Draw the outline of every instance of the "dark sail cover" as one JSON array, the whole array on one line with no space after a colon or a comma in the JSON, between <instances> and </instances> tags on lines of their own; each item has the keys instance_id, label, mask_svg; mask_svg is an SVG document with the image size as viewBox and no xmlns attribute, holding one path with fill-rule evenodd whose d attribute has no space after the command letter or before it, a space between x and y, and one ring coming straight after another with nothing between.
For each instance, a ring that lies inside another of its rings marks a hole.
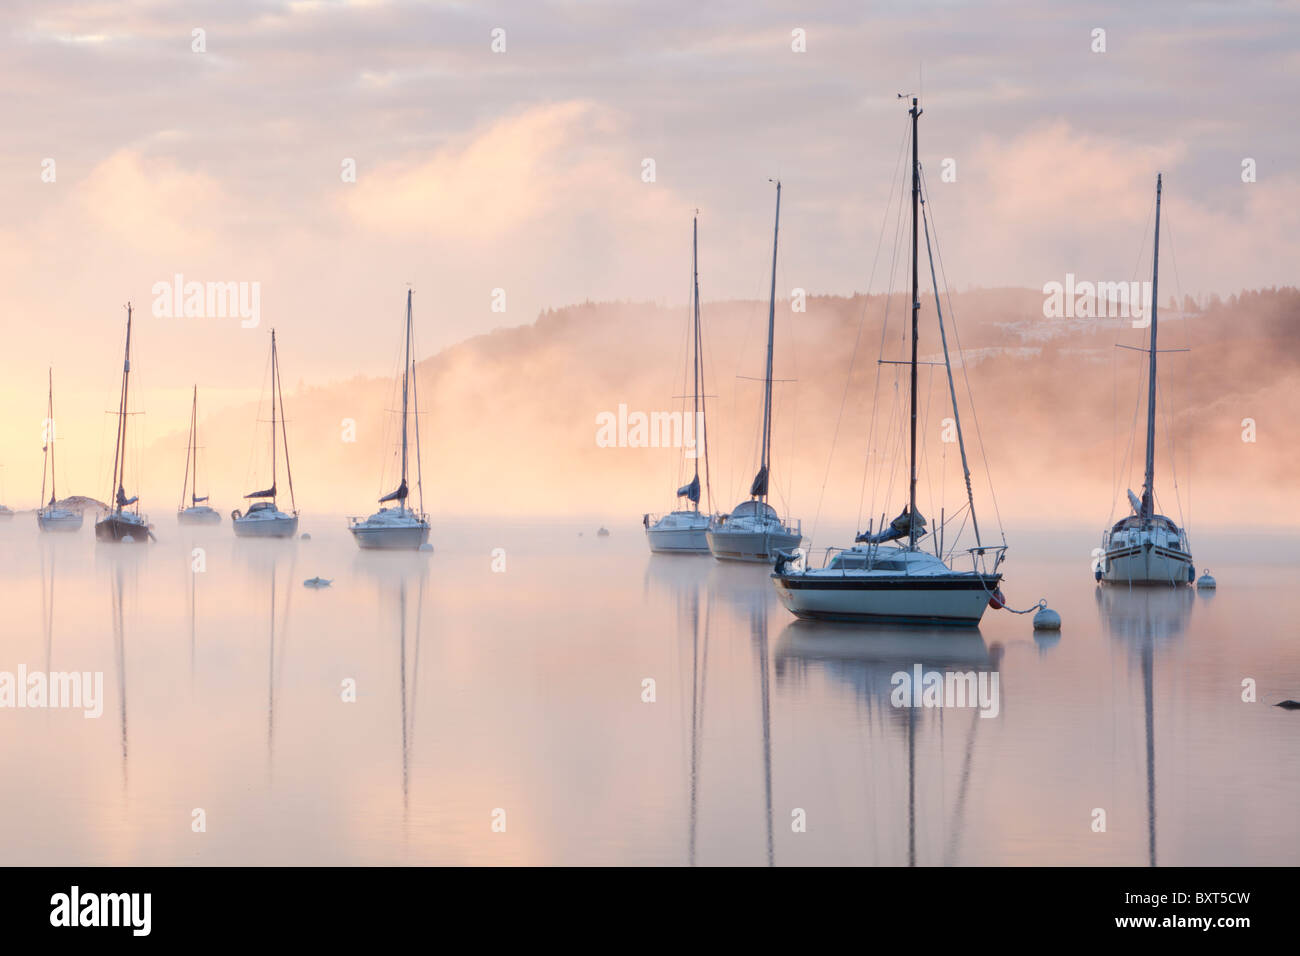
<instances>
[{"instance_id":1,"label":"dark sail cover","mask_svg":"<svg viewBox=\"0 0 1300 956\"><path fill-rule=\"evenodd\" d=\"M768 470L766 466L763 466L753 480L749 493L752 496L766 496L768 493Z\"/></svg>"},{"instance_id":2,"label":"dark sail cover","mask_svg":"<svg viewBox=\"0 0 1300 956\"><path fill-rule=\"evenodd\" d=\"M201 502L205 502L209 500L209 496L202 496L192 495L192 501L195 506Z\"/></svg>"},{"instance_id":3,"label":"dark sail cover","mask_svg":"<svg viewBox=\"0 0 1300 956\"><path fill-rule=\"evenodd\" d=\"M263 498L276 498L276 485L274 484L268 489L251 493L244 495L244 499Z\"/></svg>"},{"instance_id":4,"label":"dark sail cover","mask_svg":"<svg viewBox=\"0 0 1300 956\"><path fill-rule=\"evenodd\" d=\"M698 474L693 479L691 483L678 489L676 493L678 497L686 497L692 502L698 504L700 500L701 488Z\"/></svg>"},{"instance_id":5,"label":"dark sail cover","mask_svg":"<svg viewBox=\"0 0 1300 956\"><path fill-rule=\"evenodd\" d=\"M885 528L873 534L861 533L854 540L858 543L880 543L909 537L909 512L906 505L902 512ZM918 512L914 519L918 535L923 533L927 520Z\"/></svg>"},{"instance_id":6,"label":"dark sail cover","mask_svg":"<svg viewBox=\"0 0 1300 956\"><path fill-rule=\"evenodd\" d=\"M117 505L119 509L134 503L138 500L138 496L134 496L127 498L123 489L120 485L116 497Z\"/></svg>"},{"instance_id":7,"label":"dark sail cover","mask_svg":"<svg viewBox=\"0 0 1300 956\"><path fill-rule=\"evenodd\" d=\"M408 495L408 485L404 478L401 485L394 491L380 498L378 502L382 503L390 501L404 501Z\"/></svg>"}]
</instances>

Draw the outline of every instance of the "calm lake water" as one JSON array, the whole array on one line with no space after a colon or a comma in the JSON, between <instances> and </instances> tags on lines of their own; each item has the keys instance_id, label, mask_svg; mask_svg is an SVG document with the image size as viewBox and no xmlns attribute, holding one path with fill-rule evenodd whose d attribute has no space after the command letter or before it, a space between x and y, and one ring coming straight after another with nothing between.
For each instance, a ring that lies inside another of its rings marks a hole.
<instances>
[{"instance_id":1,"label":"calm lake water","mask_svg":"<svg viewBox=\"0 0 1300 956\"><path fill-rule=\"evenodd\" d=\"M1088 568L1099 530L1009 535L1007 601L1023 609L1042 596L1064 617L1060 637L1035 637L1029 617L989 610L978 633L799 624L780 606L764 568L648 553L637 519L596 537L597 522L434 522L435 554L360 554L339 518L303 517L312 541L235 541L228 525L192 531L155 517L160 542L144 548L95 544L89 521L77 536L41 536L30 513L0 526L0 580L6 609L0 671L103 671L105 706L98 720L74 710L0 709L0 857L8 864L1086 864L1104 865L1291 864L1300 863L1300 713L1271 705L1300 695L1298 542L1192 533L1198 563L1216 574L1219 592L1099 590ZM914 667L997 676L998 710L891 706L892 675ZM1257 682L1258 703L1242 702L1243 679ZM302 586L316 574L334 582L322 591ZM345 681L355 681L356 702L343 701ZM645 679L654 680L654 703L643 701ZM200 807L207 830L191 828Z\"/></svg>"}]
</instances>

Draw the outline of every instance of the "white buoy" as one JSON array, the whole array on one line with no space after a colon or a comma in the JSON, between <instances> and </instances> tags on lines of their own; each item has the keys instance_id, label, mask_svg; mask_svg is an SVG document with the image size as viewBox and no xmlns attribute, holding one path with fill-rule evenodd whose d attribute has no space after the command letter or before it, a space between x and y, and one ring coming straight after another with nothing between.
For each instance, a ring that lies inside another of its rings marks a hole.
<instances>
[{"instance_id":1,"label":"white buoy","mask_svg":"<svg viewBox=\"0 0 1300 956\"><path fill-rule=\"evenodd\" d=\"M1033 618L1033 628L1036 630L1059 631L1061 627L1061 619L1059 614L1042 603Z\"/></svg>"},{"instance_id":2,"label":"white buoy","mask_svg":"<svg viewBox=\"0 0 1300 956\"><path fill-rule=\"evenodd\" d=\"M1197 590L1215 590L1217 587L1217 583L1214 577L1206 569L1196 581L1196 586Z\"/></svg>"},{"instance_id":3,"label":"white buoy","mask_svg":"<svg viewBox=\"0 0 1300 956\"><path fill-rule=\"evenodd\" d=\"M134 543L134 538L130 535L125 535L120 539L122 543Z\"/></svg>"},{"instance_id":4,"label":"white buoy","mask_svg":"<svg viewBox=\"0 0 1300 956\"><path fill-rule=\"evenodd\" d=\"M430 543L426 542L421 544L418 551L430 553L434 551L434 546Z\"/></svg>"},{"instance_id":5,"label":"white buoy","mask_svg":"<svg viewBox=\"0 0 1300 956\"><path fill-rule=\"evenodd\" d=\"M308 541L311 540L311 535L305 532L300 535L300 540Z\"/></svg>"}]
</instances>

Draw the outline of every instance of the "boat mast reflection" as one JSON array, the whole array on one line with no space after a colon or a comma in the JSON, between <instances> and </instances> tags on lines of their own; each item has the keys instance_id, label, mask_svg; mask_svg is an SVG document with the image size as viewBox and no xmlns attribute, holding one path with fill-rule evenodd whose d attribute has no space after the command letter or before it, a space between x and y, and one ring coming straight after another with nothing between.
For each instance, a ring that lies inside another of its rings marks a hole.
<instances>
[{"instance_id":1,"label":"boat mast reflection","mask_svg":"<svg viewBox=\"0 0 1300 956\"><path fill-rule=\"evenodd\" d=\"M1101 619L1113 638L1119 641L1138 660L1143 690L1143 712L1145 739L1147 833L1148 866L1157 867L1157 830L1154 667L1156 650L1180 638L1186 629L1195 601L1195 593L1188 587L1098 587L1095 593Z\"/></svg>"}]
</instances>

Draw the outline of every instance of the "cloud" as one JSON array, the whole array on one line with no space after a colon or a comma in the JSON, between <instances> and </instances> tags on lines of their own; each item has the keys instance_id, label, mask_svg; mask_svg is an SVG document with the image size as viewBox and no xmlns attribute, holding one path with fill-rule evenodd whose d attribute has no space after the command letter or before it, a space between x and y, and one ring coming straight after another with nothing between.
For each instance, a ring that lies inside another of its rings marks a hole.
<instances>
[{"instance_id":1,"label":"cloud","mask_svg":"<svg viewBox=\"0 0 1300 956\"><path fill-rule=\"evenodd\" d=\"M621 121L615 113L588 101L576 100L531 107L457 137L430 155L389 161L372 170L359 170L357 188L349 191L344 202L348 214L367 228L382 232L414 232L440 239L485 242L506 238L527 226L545 223L548 235L567 230L575 216L603 209L609 217L638 221L685 213L685 204L666 197L666 187L641 183L639 158L620 146Z\"/></svg>"}]
</instances>

